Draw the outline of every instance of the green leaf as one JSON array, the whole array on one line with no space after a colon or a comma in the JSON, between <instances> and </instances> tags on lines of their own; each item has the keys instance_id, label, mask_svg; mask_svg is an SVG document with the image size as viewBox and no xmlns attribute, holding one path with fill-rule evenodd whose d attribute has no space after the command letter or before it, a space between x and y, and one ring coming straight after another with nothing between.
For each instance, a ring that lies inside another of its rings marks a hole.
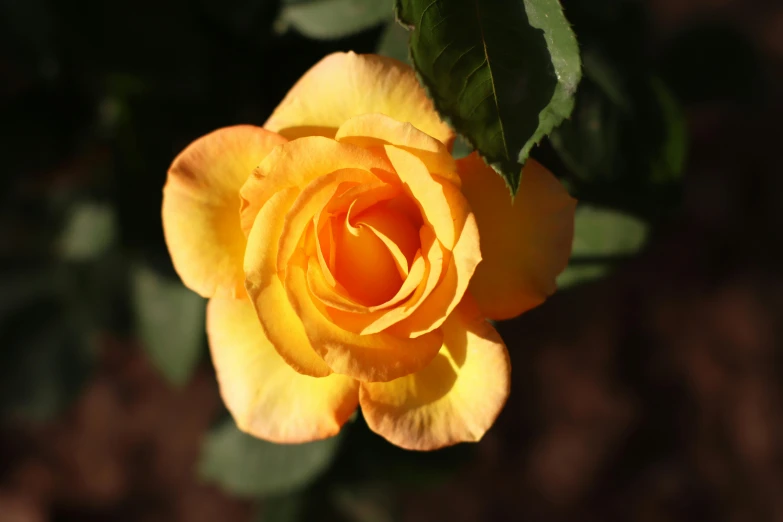
<instances>
[{"instance_id":1,"label":"green leaf","mask_svg":"<svg viewBox=\"0 0 783 522\"><path fill-rule=\"evenodd\" d=\"M614 210L584 205L580 205L577 209L575 217L575 226L571 261L568 267L557 279L557 286L562 289L580 283L584 283L606 275L618 262L638 252L645 245L649 232L647 224L636 218Z\"/></svg>"},{"instance_id":2,"label":"green leaf","mask_svg":"<svg viewBox=\"0 0 783 522\"><path fill-rule=\"evenodd\" d=\"M136 265L133 269L134 308L140 337L149 356L155 365L173 385L182 385L187 382L201 357L204 344L205 320L205 300L185 287L178 281L166 278L145 266Z\"/></svg>"},{"instance_id":3,"label":"green leaf","mask_svg":"<svg viewBox=\"0 0 783 522\"><path fill-rule=\"evenodd\" d=\"M199 467L199 473L203 480L216 484L232 494L245 497L252 497L262 495L279 495L303 488L309 484L328 468L334 458L339 445L340 436L310 443L289 445L275 444L255 438L240 431L233 421L229 419L210 432L202 448Z\"/></svg>"},{"instance_id":4,"label":"green leaf","mask_svg":"<svg viewBox=\"0 0 783 522\"><path fill-rule=\"evenodd\" d=\"M60 241L60 251L63 258L74 261L84 261L96 258L107 251L115 240L117 233L116 215L110 206L91 203L82 203L74 206L67 220L66 226Z\"/></svg>"},{"instance_id":5,"label":"green leaf","mask_svg":"<svg viewBox=\"0 0 783 522\"><path fill-rule=\"evenodd\" d=\"M304 35L311 38L320 39L337 39L354 34L378 25L392 17L392 7L391 0L317 0L309 2L300 2L290 3L282 8L280 22L283 26L290 25Z\"/></svg>"},{"instance_id":6,"label":"green leaf","mask_svg":"<svg viewBox=\"0 0 783 522\"><path fill-rule=\"evenodd\" d=\"M560 291L570 287L590 282L605 276L610 272L611 269L608 263L594 263L585 265L573 264L568 266L557 278L557 286Z\"/></svg>"},{"instance_id":7,"label":"green leaf","mask_svg":"<svg viewBox=\"0 0 783 522\"><path fill-rule=\"evenodd\" d=\"M502 175L514 195L519 185L521 169L533 146L571 114L573 97L581 77L581 63L576 39L557 0L397 0L397 18L412 29L410 53L421 81L428 90L440 114L481 153L489 165Z\"/></svg>"},{"instance_id":8,"label":"green leaf","mask_svg":"<svg viewBox=\"0 0 783 522\"><path fill-rule=\"evenodd\" d=\"M652 180L658 182L665 182L677 180L683 172L687 155L688 141L687 122L681 106L667 85L659 78L653 78L652 86L661 110L661 117L663 121L664 137L659 156L653 166Z\"/></svg>"},{"instance_id":9,"label":"green leaf","mask_svg":"<svg viewBox=\"0 0 783 522\"><path fill-rule=\"evenodd\" d=\"M578 207L575 216L575 224L572 257L587 257L626 256L636 253L646 241L648 232L647 225L641 220L614 210L591 206L583 206Z\"/></svg>"}]
</instances>

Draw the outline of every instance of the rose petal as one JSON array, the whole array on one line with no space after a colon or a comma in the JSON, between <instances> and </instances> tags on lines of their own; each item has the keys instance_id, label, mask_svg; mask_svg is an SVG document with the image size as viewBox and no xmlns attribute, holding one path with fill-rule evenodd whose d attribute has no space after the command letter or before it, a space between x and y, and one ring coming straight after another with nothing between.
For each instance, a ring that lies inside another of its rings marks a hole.
<instances>
[{"instance_id":1,"label":"rose petal","mask_svg":"<svg viewBox=\"0 0 783 522\"><path fill-rule=\"evenodd\" d=\"M312 136L289 142L276 149L259 164L242 187L240 193L242 199L241 212L242 228L247 234L252 227L257 213L267 200L278 191L290 187L297 187L301 189L318 177L343 169L360 169L370 172L391 170L391 166L384 158L365 149L348 144L343 144L327 138Z\"/></svg>"},{"instance_id":2,"label":"rose petal","mask_svg":"<svg viewBox=\"0 0 783 522\"><path fill-rule=\"evenodd\" d=\"M339 129L335 137L337 141L354 144L366 148L381 148L385 145L393 145L417 156L431 173L438 175L459 186L462 182L457 174L455 161L445 145L441 142L421 131L409 123L400 122L383 114L365 114L349 119Z\"/></svg>"},{"instance_id":3,"label":"rose petal","mask_svg":"<svg viewBox=\"0 0 783 522\"><path fill-rule=\"evenodd\" d=\"M436 179L426 168L423 162L413 154L393 146L384 146L387 154L409 196L417 205L426 222L433 230L436 236L446 249L451 250L454 246L470 209L467 201L457 187L449 182Z\"/></svg>"},{"instance_id":4,"label":"rose petal","mask_svg":"<svg viewBox=\"0 0 783 522\"><path fill-rule=\"evenodd\" d=\"M286 271L286 288L290 301L300 318L313 349L318 353L334 372L344 374L363 381L388 381L422 368L436 355L442 340L442 333L437 330L416 339L400 338L383 332L371 335L359 335L345 330L334 324L327 316L322 304L310 294L306 280L307 260L300 253L293 258Z\"/></svg>"},{"instance_id":5,"label":"rose petal","mask_svg":"<svg viewBox=\"0 0 783 522\"><path fill-rule=\"evenodd\" d=\"M360 402L365 419L370 428L394 444L411 450L432 450L467 441L478 441L493 424L508 397L510 386L510 363L506 347L497 332L481 316L479 311L470 302L468 298L459 306L443 325L444 341L438 356L425 368L413 374L386 383L361 383Z\"/></svg>"},{"instance_id":6,"label":"rose petal","mask_svg":"<svg viewBox=\"0 0 783 522\"><path fill-rule=\"evenodd\" d=\"M239 191L258 163L265 158L274 147L287 141L281 136L258 127L242 125L217 130L196 140L178 155L171 165L163 192L162 218L165 237L175 269L186 286L205 297L214 295L245 296L242 265L246 239L240 229L239 212L240 204Z\"/></svg>"},{"instance_id":7,"label":"rose petal","mask_svg":"<svg viewBox=\"0 0 783 522\"><path fill-rule=\"evenodd\" d=\"M333 320L335 324L349 331L365 335L379 332L407 317L410 313L411 307L401 302L407 298L411 300L415 290L424 284L424 278L427 272L426 261L419 253L412 266L410 273L395 296L381 306L367 307L362 310L334 298L329 289L323 287L324 283L318 266L311 261L308 267L308 286L315 297L327 306L327 315Z\"/></svg>"},{"instance_id":8,"label":"rose petal","mask_svg":"<svg viewBox=\"0 0 783 522\"><path fill-rule=\"evenodd\" d=\"M258 317L268 340L287 363L298 372L309 376L322 377L332 373L327 365L311 347L302 324L289 301L277 269L278 242L284 223L286 212L294 202L298 194L298 188L292 187L277 193L262 208L250 233L244 263L247 292L257 312Z\"/></svg>"},{"instance_id":9,"label":"rose petal","mask_svg":"<svg viewBox=\"0 0 783 522\"><path fill-rule=\"evenodd\" d=\"M401 122L409 122L422 131L448 145L453 141L453 131L441 121L431 102L416 78L411 67L393 59L374 55L359 55L349 52L328 55L304 74L275 110L264 126L291 139L314 134L333 137L340 126L352 117L364 114L381 113Z\"/></svg>"},{"instance_id":10,"label":"rose petal","mask_svg":"<svg viewBox=\"0 0 783 522\"><path fill-rule=\"evenodd\" d=\"M401 277L407 277L412 262L416 253L420 248L419 234L417 230L407 217L383 205L375 205L354 218L358 227L364 226L382 241L394 259Z\"/></svg>"},{"instance_id":11,"label":"rose petal","mask_svg":"<svg viewBox=\"0 0 783 522\"><path fill-rule=\"evenodd\" d=\"M315 179L303 188L285 216L283 228L280 235L277 265L279 269L283 269L289 259L300 243L302 235L307 227L311 225L316 214L321 211L337 192L340 187L362 185L371 187L382 185L376 176L365 170L350 168L340 169L323 175ZM335 246L335 256L339 252L339 246ZM334 231L338 236L340 232Z\"/></svg>"},{"instance_id":12,"label":"rose petal","mask_svg":"<svg viewBox=\"0 0 783 522\"><path fill-rule=\"evenodd\" d=\"M394 258L382 240L366 227L351 227L345 214L335 234L335 278L355 301L368 306L375 306L386 302L396 294L402 285L403 281L396 266Z\"/></svg>"},{"instance_id":13,"label":"rose petal","mask_svg":"<svg viewBox=\"0 0 783 522\"><path fill-rule=\"evenodd\" d=\"M513 202L502 179L475 153L458 161L459 172L463 182L463 190L476 217L481 237L482 262L471 280L470 290L485 315L496 320L512 318L540 304L556 290L555 277L566 267L571 250L576 202L553 175L535 160L529 159L523 170L519 190Z\"/></svg>"},{"instance_id":14,"label":"rose petal","mask_svg":"<svg viewBox=\"0 0 783 522\"><path fill-rule=\"evenodd\" d=\"M420 234L423 252L423 272L420 278L418 270L415 274L416 279L412 281L408 280L404 282L398 295L402 293L402 288L406 291L417 281L417 286L405 301L394 307L377 306L372 309L358 310L351 310L326 308L325 314L339 326L349 331L365 335L378 333L388 329L391 334L404 338L417 337L425 332L418 332L413 336L407 328L397 328L396 325L416 312L437 289L444 271L447 267L451 254L444 250L429 228L421 227ZM447 302L443 306L444 320L447 306Z\"/></svg>"},{"instance_id":15,"label":"rose petal","mask_svg":"<svg viewBox=\"0 0 783 522\"><path fill-rule=\"evenodd\" d=\"M358 401L358 383L351 378L334 374L321 378L309 377L295 372L278 354L266 336L249 301L226 298L212 298L207 307L207 333L222 397L240 429L257 437L279 443L303 443L336 435L355 409Z\"/></svg>"},{"instance_id":16,"label":"rose petal","mask_svg":"<svg viewBox=\"0 0 783 522\"><path fill-rule=\"evenodd\" d=\"M479 245L479 237L478 228L473 214L469 214L463 227L462 232L450 256L445 273L430 295L405 319L394 325L390 330L394 333L402 334L414 337L425 334L441 325L460 302L467 289L473 275L482 260L482 251Z\"/></svg>"}]
</instances>

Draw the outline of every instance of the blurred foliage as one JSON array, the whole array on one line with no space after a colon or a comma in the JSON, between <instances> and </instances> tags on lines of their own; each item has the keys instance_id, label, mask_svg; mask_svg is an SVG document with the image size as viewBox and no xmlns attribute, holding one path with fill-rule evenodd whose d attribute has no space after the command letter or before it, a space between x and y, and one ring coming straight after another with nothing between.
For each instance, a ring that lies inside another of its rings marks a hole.
<instances>
[{"instance_id":1,"label":"blurred foliage","mask_svg":"<svg viewBox=\"0 0 783 522\"><path fill-rule=\"evenodd\" d=\"M380 24L390 19L391 15L390 4L388 0L322 0L306 2L298 0L288 0L283 7L278 22L278 29L289 25L305 36L312 38L325 39L338 39Z\"/></svg>"},{"instance_id":2,"label":"blurred foliage","mask_svg":"<svg viewBox=\"0 0 783 522\"><path fill-rule=\"evenodd\" d=\"M335 459L338 465L333 466L306 489L288 495L264 497L262 502L261 519L276 521L279 515L281 521L331 520L365 522L392 522L398 519L399 502L393 491L412 491L435 487L445 482L476 456L475 447L468 445L460 445L433 452L411 452L392 445L368 429L362 417L358 416L346 426L340 436L342 441Z\"/></svg>"},{"instance_id":3,"label":"blurred foliage","mask_svg":"<svg viewBox=\"0 0 783 522\"><path fill-rule=\"evenodd\" d=\"M409 31L400 24L393 20L386 24L376 49L375 52L381 55L390 57L410 64L408 47L409 37Z\"/></svg>"},{"instance_id":4,"label":"blurred foliage","mask_svg":"<svg viewBox=\"0 0 783 522\"><path fill-rule=\"evenodd\" d=\"M570 20L578 34L584 62L585 76L577 93L576 106L571 118L554 131L550 139L552 147L564 165L572 193L581 201L621 210L647 220L659 221L669 216L679 203L681 179L687 156L687 135L682 111L676 97L658 74L646 47L648 30L644 3L628 0L600 0L589 5L577 2L563 2Z\"/></svg>"},{"instance_id":5,"label":"blurred foliage","mask_svg":"<svg viewBox=\"0 0 783 522\"><path fill-rule=\"evenodd\" d=\"M639 251L646 242L649 230L645 222L617 211L584 205L580 205L576 211L574 237L572 248L572 255L568 268L557 277L557 285L561 290L570 286L596 279L609 273L611 268Z\"/></svg>"},{"instance_id":6,"label":"blurred foliage","mask_svg":"<svg viewBox=\"0 0 783 522\"><path fill-rule=\"evenodd\" d=\"M97 258L107 252L116 238L116 218L113 210L108 204L88 204L74 205L67 219L65 229L60 240L60 250L59 254L63 259L75 261L85 261Z\"/></svg>"},{"instance_id":7,"label":"blurred foliage","mask_svg":"<svg viewBox=\"0 0 783 522\"><path fill-rule=\"evenodd\" d=\"M273 0L136 0L56 2L52 0L0 1L0 128L3 138L4 175L0 184L0 420L47 420L63 411L89 378L98 350L96 340L106 334L140 339L153 363L173 383L184 386L200 363L207 364L204 336L204 300L181 287L165 250L160 220L161 191L170 160L191 140L217 127L240 123L261 124L301 74L326 53L350 49L407 59L410 33L393 21L392 1L323 0L278 2ZM562 1L583 53L584 76L575 97L572 117L531 153L556 173L579 200L572 263L558 281L562 288L603 276L635 254L678 207L688 158L688 133L681 104L723 98L751 101L761 80L754 51L741 37L721 27L710 26L683 33L662 56L651 56L644 4L633 0ZM262 442L240 433L230 421L220 425L205 439L200 470L204 478L238 495L264 496L265 520L381 520L395 509L385 484L427 488L445 480L475 455L469 444L425 454L400 450L371 432L360 417L338 438L312 445L288 446ZM551 74L541 88L542 105L530 115L533 131L521 133L513 153L527 147L539 123L538 116L560 85ZM516 52L515 17L503 14L496 28ZM540 36L538 65L560 70L550 61L552 42ZM459 140L454 155L464 156L472 148ZM460 36L463 48L482 43ZM567 94L575 82L572 70ZM334 516L317 516L328 509Z\"/></svg>"},{"instance_id":8,"label":"blurred foliage","mask_svg":"<svg viewBox=\"0 0 783 522\"><path fill-rule=\"evenodd\" d=\"M164 277L142 264L132 267L133 298L138 334L152 361L171 383L180 386L186 384L197 364L202 357L205 344L205 300L185 287L178 281Z\"/></svg>"},{"instance_id":9,"label":"blurred foliage","mask_svg":"<svg viewBox=\"0 0 783 522\"><path fill-rule=\"evenodd\" d=\"M258 522L297 522L304 519L303 517L306 501L301 491L292 494L266 498L263 507L259 512L257 518Z\"/></svg>"},{"instance_id":10,"label":"blurred foliage","mask_svg":"<svg viewBox=\"0 0 783 522\"><path fill-rule=\"evenodd\" d=\"M239 430L233 420L228 419L215 428L207 437L203 448L199 466L199 473L204 480L218 484L235 495L246 497L254 497L262 495L277 495L290 492L305 487L326 470L333 460L341 440L340 436L305 444L276 444L258 439L246 434Z\"/></svg>"},{"instance_id":11,"label":"blurred foliage","mask_svg":"<svg viewBox=\"0 0 783 522\"><path fill-rule=\"evenodd\" d=\"M79 325L68 312L63 302L59 302L51 296L42 298L41 300L5 316L0 341L2 348L0 363L3 369L0 381L0 414L5 417L20 418L35 422L51 420L75 398L89 374L93 364L90 342L79 329Z\"/></svg>"}]
</instances>

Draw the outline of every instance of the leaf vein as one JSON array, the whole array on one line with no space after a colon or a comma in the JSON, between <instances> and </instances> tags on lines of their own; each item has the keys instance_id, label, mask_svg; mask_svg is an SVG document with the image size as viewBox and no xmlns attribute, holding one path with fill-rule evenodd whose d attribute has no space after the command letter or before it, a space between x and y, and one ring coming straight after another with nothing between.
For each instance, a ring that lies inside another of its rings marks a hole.
<instances>
[{"instance_id":1,"label":"leaf vein","mask_svg":"<svg viewBox=\"0 0 783 522\"><path fill-rule=\"evenodd\" d=\"M500 113L499 101L497 97L497 91L494 80L492 71L492 67L489 62L489 58L486 38L484 32L483 21L481 11L479 7L480 0L474 0L474 2L479 30L484 52L485 59L492 84L492 92L498 119L499 128L502 138L503 150L507 159L510 157L509 153L504 130L501 112Z\"/></svg>"},{"instance_id":2,"label":"leaf vein","mask_svg":"<svg viewBox=\"0 0 783 522\"><path fill-rule=\"evenodd\" d=\"M492 91L484 97L470 110L466 116L466 120L467 119L485 102L491 97L493 96L493 95Z\"/></svg>"},{"instance_id":3,"label":"leaf vein","mask_svg":"<svg viewBox=\"0 0 783 522\"><path fill-rule=\"evenodd\" d=\"M432 6L437 4L439 0L434 0L429 4L422 11L419 22L419 27L422 27L423 21L423 19L426 13Z\"/></svg>"},{"instance_id":4,"label":"leaf vein","mask_svg":"<svg viewBox=\"0 0 783 522\"><path fill-rule=\"evenodd\" d=\"M433 68L437 62L451 45L455 43L454 41L451 41L446 44L436 56L433 60Z\"/></svg>"},{"instance_id":5,"label":"leaf vein","mask_svg":"<svg viewBox=\"0 0 783 522\"><path fill-rule=\"evenodd\" d=\"M462 53L460 55L454 62L452 65L452 68L463 58L468 54L473 51L477 49L477 45L472 45L472 46Z\"/></svg>"}]
</instances>

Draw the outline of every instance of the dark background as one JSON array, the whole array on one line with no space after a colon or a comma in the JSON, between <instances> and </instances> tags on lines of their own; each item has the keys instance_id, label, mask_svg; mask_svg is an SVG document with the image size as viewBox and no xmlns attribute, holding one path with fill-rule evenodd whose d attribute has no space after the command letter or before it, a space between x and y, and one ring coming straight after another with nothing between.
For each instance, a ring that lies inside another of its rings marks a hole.
<instances>
[{"instance_id":1,"label":"dark background","mask_svg":"<svg viewBox=\"0 0 783 522\"><path fill-rule=\"evenodd\" d=\"M160 226L161 190L170 161L190 140L215 128L236 123L262 123L295 80L326 53L337 50L374 51L383 29L379 26L341 40L317 41L274 25L280 6L272 0L0 0L0 522L182 521L252 521L329 520L355 522L430 521L783 521L783 330L782 173L783 4L775 0L679 0L563 2L584 51L608 55L619 76L631 83L639 73L660 76L683 107L689 144L683 177L662 185L641 177L639 166L657 110L638 97L619 139L598 125L598 142L621 139L611 177L575 173L548 142L534 153L579 191L580 198L639 215L651 225L651 242L604 279L568 288L534 311L499 326L513 357L513 388L505 411L481 443L423 455L398 451L368 432L360 419L353 423L330 470L302 491L260 500L239 498L199 479L196 470L203 435L224 413L207 357L179 387L168 382L149 358L138 335L131 292L134 266L141 264L167 277L173 276ZM75 208L86 206L88 224L112 215L108 244L71 253L61 245ZM589 77L582 85L576 114L596 88Z\"/></svg>"}]
</instances>

